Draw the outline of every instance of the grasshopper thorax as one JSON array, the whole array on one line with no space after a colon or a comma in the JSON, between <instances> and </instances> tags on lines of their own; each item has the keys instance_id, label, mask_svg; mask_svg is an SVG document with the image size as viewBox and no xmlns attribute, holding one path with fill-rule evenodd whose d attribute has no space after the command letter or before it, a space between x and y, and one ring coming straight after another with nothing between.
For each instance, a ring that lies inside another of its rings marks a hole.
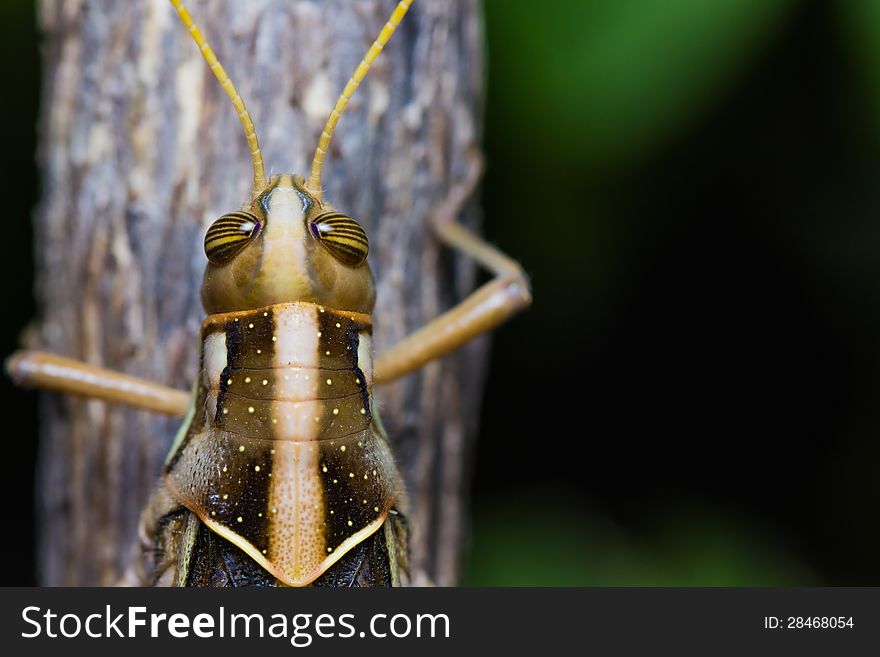
<instances>
[{"instance_id":1,"label":"grasshopper thorax","mask_svg":"<svg viewBox=\"0 0 880 657\"><path fill-rule=\"evenodd\" d=\"M302 175L281 174L272 177L264 190L240 210L223 215L212 224L205 237L205 251L209 261L204 276L202 291L203 306L209 314L249 310L280 303L308 302L344 310L371 314L375 300L375 288L372 273L366 261L368 242L365 232L354 219L338 212L306 189Z\"/></svg>"}]
</instances>

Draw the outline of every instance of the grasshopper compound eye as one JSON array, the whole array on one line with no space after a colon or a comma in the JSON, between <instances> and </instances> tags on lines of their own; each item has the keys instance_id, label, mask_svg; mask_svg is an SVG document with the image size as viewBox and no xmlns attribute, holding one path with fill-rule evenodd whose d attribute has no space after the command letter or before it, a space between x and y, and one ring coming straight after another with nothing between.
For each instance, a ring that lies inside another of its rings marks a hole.
<instances>
[{"instance_id":1,"label":"grasshopper compound eye","mask_svg":"<svg viewBox=\"0 0 880 657\"><path fill-rule=\"evenodd\" d=\"M204 242L204 247L207 258L212 264L220 266L229 262L257 235L260 229L260 223L257 217L249 212L237 211L222 216L211 225L206 234Z\"/></svg>"},{"instance_id":2,"label":"grasshopper compound eye","mask_svg":"<svg viewBox=\"0 0 880 657\"><path fill-rule=\"evenodd\" d=\"M318 216L310 225L310 229L313 235L337 260L350 267L357 267L364 263L368 255L369 245L367 235L361 226L352 218L336 212L330 212Z\"/></svg>"}]
</instances>

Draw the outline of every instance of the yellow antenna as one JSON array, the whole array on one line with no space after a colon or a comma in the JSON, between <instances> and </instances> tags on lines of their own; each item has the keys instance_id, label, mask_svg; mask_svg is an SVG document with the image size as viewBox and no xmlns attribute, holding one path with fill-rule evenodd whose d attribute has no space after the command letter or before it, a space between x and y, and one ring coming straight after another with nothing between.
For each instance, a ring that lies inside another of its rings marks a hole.
<instances>
[{"instance_id":1,"label":"yellow antenna","mask_svg":"<svg viewBox=\"0 0 880 657\"><path fill-rule=\"evenodd\" d=\"M315 152L310 176L305 186L307 190L320 200L322 196L321 181L321 172L323 164L332 135L339 120L351 97L369 70L371 66L391 37L409 8L412 0L401 0L349 80L338 99L325 125Z\"/></svg>"},{"instance_id":2,"label":"yellow antenna","mask_svg":"<svg viewBox=\"0 0 880 657\"><path fill-rule=\"evenodd\" d=\"M266 187L266 183L263 160L253 123L244 102L210 46L187 10L180 0L169 0L177 12L181 21L188 30L204 58L224 90L231 100L241 122L251 155L254 173L254 196L258 195Z\"/></svg>"}]
</instances>

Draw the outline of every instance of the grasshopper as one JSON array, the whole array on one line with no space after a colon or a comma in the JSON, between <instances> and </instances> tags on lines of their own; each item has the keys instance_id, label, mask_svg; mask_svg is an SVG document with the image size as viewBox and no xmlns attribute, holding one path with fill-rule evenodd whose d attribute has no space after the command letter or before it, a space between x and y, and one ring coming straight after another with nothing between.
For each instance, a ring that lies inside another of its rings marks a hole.
<instances>
[{"instance_id":1,"label":"grasshopper","mask_svg":"<svg viewBox=\"0 0 880 657\"><path fill-rule=\"evenodd\" d=\"M407 555L408 513L405 493L373 397L373 386L395 380L452 351L528 306L531 298L528 282L519 265L455 220L478 182L482 165L475 155L468 174L432 213L431 226L441 242L473 258L495 277L462 301L373 360L371 317L377 295L368 259L369 239L359 223L324 199L320 175L334 130L352 95L404 17L412 0L400 1L336 101L319 138L309 175L283 174L267 178L257 135L246 104L181 1L169 0L228 97L241 121L254 169L251 198L212 223L203 239L207 262L200 296L207 315L200 332L200 375L189 393L44 352L22 351L10 358L6 367L16 383L88 396L152 411L185 416L167 458L160 480L141 517L139 545L122 584L200 586L391 586L411 583Z\"/></svg>"}]
</instances>

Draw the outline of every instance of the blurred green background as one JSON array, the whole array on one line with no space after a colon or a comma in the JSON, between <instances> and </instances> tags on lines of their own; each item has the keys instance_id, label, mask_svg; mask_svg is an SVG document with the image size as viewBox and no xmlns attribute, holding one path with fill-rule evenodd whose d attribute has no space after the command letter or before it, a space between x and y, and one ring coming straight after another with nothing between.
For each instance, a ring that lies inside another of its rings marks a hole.
<instances>
[{"instance_id":1,"label":"blurred green background","mask_svg":"<svg viewBox=\"0 0 880 657\"><path fill-rule=\"evenodd\" d=\"M878 585L880 427L880 220L880 0L486 0L489 76L484 138L488 170L482 194L487 236L522 263L533 279L535 306L496 334L476 456L465 584L476 585ZM33 311L29 222L38 192L33 158L40 66L31 2L1 1L6 217L20 245L0 260L7 299L15 319L0 325L0 347L7 354ZM30 488L35 445L21 445L21 466L5 470L2 497L21 499ZM36 414L34 397L3 385L4 402L29 422ZM5 547L20 565L6 582L32 583L32 553ZM27 538L32 509L23 503L11 522Z\"/></svg>"},{"instance_id":2,"label":"blurred green background","mask_svg":"<svg viewBox=\"0 0 880 657\"><path fill-rule=\"evenodd\" d=\"M487 0L489 75L486 144L489 166L484 195L487 235L522 262L533 278L535 307L498 333L486 397L479 453L475 466L475 513L466 582L476 585L760 585L875 584L880 583L877 479L880 375L880 216L880 3L876 0L549 0L540 3Z\"/></svg>"}]
</instances>

